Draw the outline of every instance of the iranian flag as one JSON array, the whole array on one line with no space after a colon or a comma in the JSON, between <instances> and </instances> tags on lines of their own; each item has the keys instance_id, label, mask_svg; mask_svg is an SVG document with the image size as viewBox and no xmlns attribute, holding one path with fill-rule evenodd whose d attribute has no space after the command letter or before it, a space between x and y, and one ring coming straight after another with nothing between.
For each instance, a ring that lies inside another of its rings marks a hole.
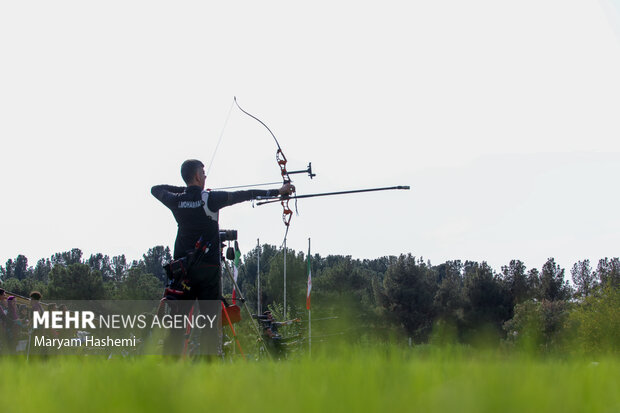
<instances>
[{"instance_id":1,"label":"iranian flag","mask_svg":"<svg viewBox=\"0 0 620 413\"><path fill-rule=\"evenodd\" d=\"M307 270L308 276L307 287L307 291L306 306L307 310L311 310L311 290L312 286L311 275L311 265L310 246L309 248L307 260Z\"/></svg>"},{"instance_id":2,"label":"iranian flag","mask_svg":"<svg viewBox=\"0 0 620 413\"><path fill-rule=\"evenodd\" d=\"M235 257L233 263L234 264L233 269L233 278L236 284L238 277L239 269L241 261L241 253L239 249L238 243L236 240L234 245L235 251ZM236 290L234 285L233 284L232 300L232 304L235 305L236 303Z\"/></svg>"}]
</instances>

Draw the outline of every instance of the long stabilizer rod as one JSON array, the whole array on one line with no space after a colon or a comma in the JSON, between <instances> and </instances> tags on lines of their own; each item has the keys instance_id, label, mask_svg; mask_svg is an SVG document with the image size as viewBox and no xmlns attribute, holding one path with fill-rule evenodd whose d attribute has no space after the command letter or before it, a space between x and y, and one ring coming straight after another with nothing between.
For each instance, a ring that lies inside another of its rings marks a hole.
<instances>
[{"instance_id":1,"label":"long stabilizer rod","mask_svg":"<svg viewBox=\"0 0 620 413\"><path fill-rule=\"evenodd\" d=\"M272 203L279 202L283 199L298 199L316 197L338 195L351 194L355 193L370 192L392 190L409 190L411 186L395 186L391 187L374 188L354 190L333 192L313 194L300 195L287 198L280 198L272 199L261 201L256 203L256 205L262 205Z\"/></svg>"}]
</instances>

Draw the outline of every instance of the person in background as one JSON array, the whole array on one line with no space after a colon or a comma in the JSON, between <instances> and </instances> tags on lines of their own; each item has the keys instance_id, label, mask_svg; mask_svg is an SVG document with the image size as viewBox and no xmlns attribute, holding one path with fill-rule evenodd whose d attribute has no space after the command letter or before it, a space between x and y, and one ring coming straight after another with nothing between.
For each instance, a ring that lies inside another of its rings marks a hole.
<instances>
[{"instance_id":1,"label":"person in background","mask_svg":"<svg viewBox=\"0 0 620 413\"><path fill-rule=\"evenodd\" d=\"M8 331L10 320L8 314L8 307L6 294L4 289L0 289L0 354L6 354L8 351Z\"/></svg>"},{"instance_id":2,"label":"person in background","mask_svg":"<svg viewBox=\"0 0 620 413\"><path fill-rule=\"evenodd\" d=\"M7 326L7 339L9 351L12 353L16 350L16 346L19 338L20 328L19 324L16 297L11 295L7 299L8 316L9 322Z\"/></svg>"},{"instance_id":3,"label":"person in background","mask_svg":"<svg viewBox=\"0 0 620 413\"><path fill-rule=\"evenodd\" d=\"M30 296L30 307L29 316L30 326L31 328L31 323L33 319L33 313L36 312L42 314L43 314L45 310L43 308L40 302L42 295L40 292L36 291L32 291L29 296Z\"/></svg>"}]
</instances>

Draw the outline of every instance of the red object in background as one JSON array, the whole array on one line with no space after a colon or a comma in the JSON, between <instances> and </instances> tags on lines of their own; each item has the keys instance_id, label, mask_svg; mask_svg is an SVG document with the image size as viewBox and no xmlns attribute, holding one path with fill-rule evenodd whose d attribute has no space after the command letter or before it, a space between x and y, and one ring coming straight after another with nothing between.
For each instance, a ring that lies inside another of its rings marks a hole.
<instances>
[{"instance_id":1,"label":"red object in background","mask_svg":"<svg viewBox=\"0 0 620 413\"><path fill-rule=\"evenodd\" d=\"M224 307L223 305L223 311L226 311L230 320L231 323L236 323L240 321L241 321L241 310L239 306L235 305L230 305L232 306ZM224 321L226 321L226 317L223 313L222 317L223 319L223 325L225 325Z\"/></svg>"}]
</instances>

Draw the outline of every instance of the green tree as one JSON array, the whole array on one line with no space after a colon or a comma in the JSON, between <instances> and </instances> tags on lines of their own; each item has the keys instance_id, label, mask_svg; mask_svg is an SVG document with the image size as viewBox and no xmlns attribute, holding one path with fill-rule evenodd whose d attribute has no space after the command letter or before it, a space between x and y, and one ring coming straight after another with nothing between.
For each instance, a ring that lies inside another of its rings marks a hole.
<instances>
[{"instance_id":1,"label":"green tree","mask_svg":"<svg viewBox=\"0 0 620 413\"><path fill-rule=\"evenodd\" d=\"M553 350L563 349L566 337L564 328L569 316L569 304L564 301L551 301L547 300L537 301L531 300L518 304L515 308L514 313L514 317L504 324L504 328L507 333L507 340L524 350L535 353L544 352L549 352Z\"/></svg>"},{"instance_id":2,"label":"green tree","mask_svg":"<svg viewBox=\"0 0 620 413\"><path fill-rule=\"evenodd\" d=\"M172 259L169 247L156 246L149 249L147 253L143 255L143 259L145 270L145 272L152 274L162 283L166 283L167 277L162 265L167 264Z\"/></svg>"},{"instance_id":3,"label":"green tree","mask_svg":"<svg viewBox=\"0 0 620 413\"><path fill-rule=\"evenodd\" d=\"M604 353L620 355L620 289L607 285L602 289L592 294L588 295L585 299L570 315L570 321L575 333L575 341L574 346L582 352L589 354L599 354Z\"/></svg>"},{"instance_id":4,"label":"green tree","mask_svg":"<svg viewBox=\"0 0 620 413\"><path fill-rule=\"evenodd\" d=\"M104 291L103 278L100 272L95 270L91 270L88 265L76 263L65 267L64 265L55 265L50 273L50 280L48 286L48 295L50 299L75 300L99 300L104 298Z\"/></svg>"},{"instance_id":5,"label":"green tree","mask_svg":"<svg viewBox=\"0 0 620 413\"><path fill-rule=\"evenodd\" d=\"M529 293L533 296L530 298L535 298L539 297L539 293L541 289L540 273L537 268L533 268L528 271L526 276Z\"/></svg>"},{"instance_id":6,"label":"green tree","mask_svg":"<svg viewBox=\"0 0 620 413\"><path fill-rule=\"evenodd\" d=\"M477 340L477 336L481 330L497 334L501 332L502 324L512 317L512 304L510 295L501 280L486 262L479 263L467 261L464 267L464 294L466 302L464 316L468 331L468 339Z\"/></svg>"},{"instance_id":7,"label":"green tree","mask_svg":"<svg viewBox=\"0 0 620 413\"><path fill-rule=\"evenodd\" d=\"M96 254L92 254L87 261L87 265L93 270L99 271L105 279L112 278L114 273L112 268L112 264L108 255L103 255L101 252Z\"/></svg>"},{"instance_id":8,"label":"green tree","mask_svg":"<svg viewBox=\"0 0 620 413\"><path fill-rule=\"evenodd\" d=\"M125 300L156 300L162 297L162 282L152 274L144 272L141 268L133 268L128 271L126 276L119 286L117 298Z\"/></svg>"},{"instance_id":9,"label":"green tree","mask_svg":"<svg viewBox=\"0 0 620 413\"><path fill-rule=\"evenodd\" d=\"M575 263L571 270L572 281L576 288L576 295L580 297L584 298L592 294L598 283L596 277L596 273L593 273L590 266L590 262L587 258L586 260Z\"/></svg>"},{"instance_id":10,"label":"green tree","mask_svg":"<svg viewBox=\"0 0 620 413\"><path fill-rule=\"evenodd\" d=\"M507 287L511 298L511 302L513 306L529 299L533 298L534 294L532 287L532 283L528 281L528 276L526 273L526 267L522 261L518 260L511 260L508 266L502 266L502 272L503 280Z\"/></svg>"},{"instance_id":11,"label":"green tree","mask_svg":"<svg viewBox=\"0 0 620 413\"><path fill-rule=\"evenodd\" d=\"M3 280L7 280L14 277L18 279L18 280L22 280L28 277L32 276L32 268L28 268L28 260L25 256L20 254L14 259L16 260L10 259L6 261L5 267L0 267L0 275Z\"/></svg>"},{"instance_id":12,"label":"green tree","mask_svg":"<svg viewBox=\"0 0 620 413\"><path fill-rule=\"evenodd\" d=\"M596 276L601 281L601 285L605 286L609 285L615 288L620 288L620 259L616 257L617 258L606 258L599 260L596 272Z\"/></svg>"},{"instance_id":13,"label":"green tree","mask_svg":"<svg viewBox=\"0 0 620 413\"><path fill-rule=\"evenodd\" d=\"M243 256L238 282L239 286L243 292L251 308L257 308L257 290L258 246ZM260 245L260 265L261 297L262 307L265 311L268 305L275 296L275 292L268 291L267 286L267 276L270 271L271 265L278 253L277 247L267 244ZM224 292L231 291L231 285L226 282Z\"/></svg>"},{"instance_id":14,"label":"green tree","mask_svg":"<svg viewBox=\"0 0 620 413\"><path fill-rule=\"evenodd\" d=\"M394 256L385 256L378 258L372 260L366 259L362 261L363 266L376 274L385 274L390 265L394 264L398 258Z\"/></svg>"},{"instance_id":15,"label":"green tree","mask_svg":"<svg viewBox=\"0 0 620 413\"><path fill-rule=\"evenodd\" d=\"M121 281L124 277L129 267L126 258L124 254L122 255L113 257L111 266L112 272L112 277L114 281Z\"/></svg>"},{"instance_id":16,"label":"green tree","mask_svg":"<svg viewBox=\"0 0 620 413\"><path fill-rule=\"evenodd\" d=\"M14 277L14 271L15 265L12 259L8 259L6 262L4 267L0 266L0 277L3 281L7 281L9 279Z\"/></svg>"},{"instance_id":17,"label":"green tree","mask_svg":"<svg viewBox=\"0 0 620 413\"><path fill-rule=\"evenodd\" d=\"M63 252L59 253L55 253L51 258L52 266L59 265L68 266L74 264L81 263L82 252L79 248L75 248L70 251Z\"/></svg>"},{"instance_id":18,"label":"green tree","mask_svg":"<svg viewBox=\"0 0 620 413\"><path fill-rule=\"evenodd\" d=\"M2 288L11 293L26 297L30 294L29 286L25 282L14 277L12 277L5 280L2 284Z\"/></svg>"},{"instance_id":19,"label":"green tree","mask_svg":"<svg viewBox=\"0 0 620 413\"><path fill-rule=\"evenodd\" d=\"M14 274L17 279L22 280L26 278L32 274L31 270L28 266L28 260L26 256L19 254L15 260L15 274Z\"/></svg>"},{"instance_id":20,"label":"green tree","mask_svg":"<svg viewBox=\"0 0 620 413\"><path fill-rule=\"evenodd\" d=\"M376 306L372 280L375 273L367 268L360 262L344 256L343 260L331 267L325 269L313 279L313 301L320 316L332 316L347 317L351 324L349 328L356 328L363 331L376 321L374 311ZM301 287L305 294L307 282Z\"/></svg>"},{"instance_id":21,"label":"green tree","mask_svg":"<svg viewBox=\"0 0 620 413\"><path fill-rule=\"evenodd\" d=\"M437 289L436 274L423 261L409 255L401 255L395 263L389 267L385 275L382 294L379 298L381 304L388 312L392 314L397 322L403 326L407 334L418 342L425 341L431 332L435 314L434 297Z\"/></svg>"},{"instance_id":22,"label":"green tree","mask_svg":"<svg viewBox=\"0 0 620 413\"><path fill-rule=\"evenodd\" d=\"M33 271L33 276L35 280L40 281L47 284L52 267L51 260L49 259L39 259Z\"/></svg>"},{"instance_id":23,"label":"green tree","mask_svg":"<svg viewBox=\"0 0 620 413\"><path fill-rule=\"evenodd\" d=\"M554 258L549 258L542 268L540 275L540 288L537 296L542 300L556 301L569 299L571 295L571 290L569 284L564 278L565 270L555 263Z\"/></svg>"},{"instance_id":24,"label":"green tree","mask_svg":"<svg viewBox=\"0 0 620 413\"><path fill-rule=\"evenodd\" d=\"M287 306L300 311L305 302L306 281L307 283L305 258L303 253L297 253L292 250L287 250ZM270 264L270 269L266 280L264 294L266 299L263 304L263 308L275 302L283 303L284 277L283 253L274 256Z\"/></svg>"},{"instance_id":25,"label":"green tree","mask_svg":"<svg viewBox=\"0 0 620 413\"><path fill-rule=\"evenodd\" d=\"M448 261L436 267L439 282L440 282L438 289L434 297L435 312L438 319L456 328L461 328L463 323L465 299L463 288L463 274L462 276L463 263L459 260L455 261Z\"/></svg>"}]
</instances>

